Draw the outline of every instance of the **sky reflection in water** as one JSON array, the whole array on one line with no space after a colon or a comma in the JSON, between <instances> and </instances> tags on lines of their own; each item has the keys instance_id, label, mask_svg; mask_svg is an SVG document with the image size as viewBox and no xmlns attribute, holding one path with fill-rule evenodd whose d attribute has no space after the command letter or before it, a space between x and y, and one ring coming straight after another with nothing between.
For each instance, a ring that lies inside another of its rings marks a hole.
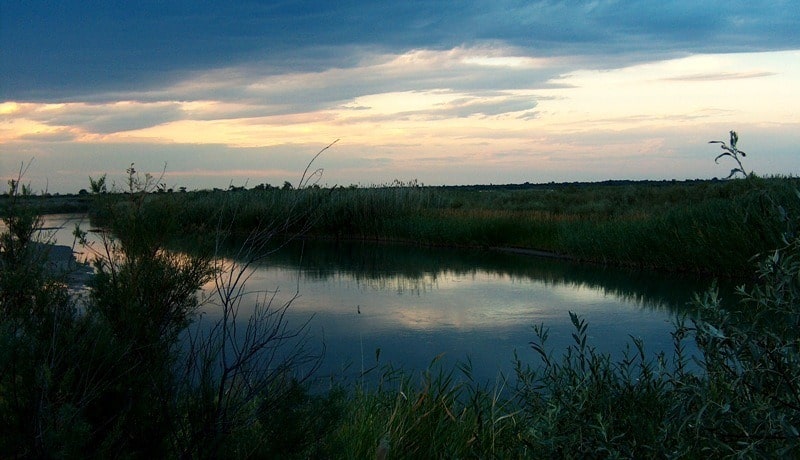
<instances>
[{"instance_id":1,"label":"sky reflection in water","mask_svg":"<svg viewBox=\"0 0 800 460\"><path fill-rule=\"evenodd\" d=\"M707 287L708 282L653 274L582 266L560 261L504 253L353 243L346 244L306 242L301 254L298 244L273 255L255 271L248 283L248 291L279 291L274 302L280 305L299 293L289 309L290 324L299 324L313 315L310 327L312 345L318 346L323 339L327 349L322 372L351 377L375 364L376 348L381 350L379 364L391 364L407 370L422 370L440 353L445 366L470 358L479 381L493 380L500 372L510 375L515 349L523 360L534 365L538 362L528 343L534 339L532 325L543 323L550 328L549 348L559 353L573 341L569 312L573 311L588 321L590 345L619 357L631 336L644 338L647 353L672 350L673 317L685 309L693 293ZM212 306L205 311L209 320L216 316ZM243 305L252 305L257 295L252 293Z\"/></svg>"},{"instance_id":2,"label":"sky reflection in water","mask_svg":"<svg viewBox=\"0 0 800 460\"><path fill-rule=\"evenodd\" d=\"M273 305L281 305L299 294L287 312L290 325L298 326L313 316L309 327L311 347L320 347L324 340L326 352L320 375L352 377L376 364L376 349L381 349L379 365L391 364L410 371L425 369L434 358L443 353L441 360L447 367L471 358L478 381L493 381L500 372L511 375L514 350L525 363L539 364L528 343L534 339L532 325L544 324L550 329L549 348L558 354L573 342L569 311L575 312L589 322L589 344L618 358L631 336L644 338L647 353L665 352L671 356L673 317L685 311L693 293L706 289L711 281L573 264L568 262L498 252L355 243L307 242L290 246L272 255L251 274L239 321L246 321L256 301L278 289ZM44 226L57 244L72 246L75 223L87 229L89 220L79 215L47 216ZM203 323L209 324L220 316L219 311L211 302L203 308ZM89 251L75 246L75 251L90 257ZM89 234L98 249L98 234ZM207 295L213 287L212 282L203 287Z\"/></svg>"}]
</instances>

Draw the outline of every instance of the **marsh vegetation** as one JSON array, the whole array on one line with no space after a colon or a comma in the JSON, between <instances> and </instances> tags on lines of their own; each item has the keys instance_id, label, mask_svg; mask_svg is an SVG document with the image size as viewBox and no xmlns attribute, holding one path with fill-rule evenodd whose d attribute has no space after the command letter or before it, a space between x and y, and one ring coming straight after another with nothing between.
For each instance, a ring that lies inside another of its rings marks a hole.
<instances>
[{"instance_id":1,"label":"marsh vegetation","mask_svg":"<svg viewBox=\"0 0 800 460\"><path fill-rule=\"evenodd\" d=\"M67 290L62 273L49 268L48 245L36 240L40 219L19 179L12 182L4 200L6 229L0 239L0 450L3 457L357 458L792 457L800 456L800 309L800 236L797 232L800 203L796 179L749 176L736 180L693 183L561 185L487 191L399 184L390 187L322 189L301 183L298 188L156 193L150 177L140 178L131 167L127 191L111 193L94 181L95 215L110 230L96 249L91 289L80 302ZM435 353L427 370L414 371L385 367L373 370L378 379L346 385L332 380L324 391L309 389L319 356L309 350L306 325L290 328L284 318L294 299L279 301L269 292L261 292L246 322L237 322L252 266L293 237L388 239L432 245L497 246L543 250L593 262L738 276L742 285L726 308L713 281L691 301L689 312L675 318L672 352L649 356L642 341L634 338L618 358L599 351L590 339L591 324L571 313L572 342L566 350L550 348L547 325L532 325L530 347L536 359L515 357L515 372L487 383L477 378L469 359L455 367L443 366ZM200 307L213 301L221 313L208 329L198 328ZM181 234L197 252L173 252L172 237ZM211 296L199 295L201 285L211 286ZM687 340L697 347L694 357L686 351Z\"/></svg>"},{"instance_id":2,"label":"marsh vegetation","mask_svg":"<svg viewBox=\"0 0 800 460\"><path fill-rule=\"evenodd\" d=\"M258 187L225 191L204 191L152 195L149 202L154 208L174 210L181 235L205 233L219 220L230 223L233 233L247 234L254 227L280 223L289 236L303 230L306 238L395 241L419 245L513 249L537 251L585 262L728 277L750 273L753 256L778 246L786 228L781 213L796 215L800 207L793 198L800 181L791 177L751 178L743 180L584 183L503 186L437 187L400 183L385 186L291 189ZM307 221L285 222L286 216L296 215L298 209L314 209ZM782 212L773 203L784 203Z\"/></svg>"}]
</instances>

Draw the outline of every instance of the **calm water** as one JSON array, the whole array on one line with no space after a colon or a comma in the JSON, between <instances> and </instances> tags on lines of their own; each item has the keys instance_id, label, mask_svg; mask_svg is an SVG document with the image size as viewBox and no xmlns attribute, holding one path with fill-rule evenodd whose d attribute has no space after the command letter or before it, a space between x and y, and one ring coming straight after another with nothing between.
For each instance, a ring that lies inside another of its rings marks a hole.
<instances>
[{"instance_id":1,"label":"calm water","mask_svg":"<svg viewBox=\"0 0 800 460\"><path fill-rule=\"evenodd\" d=\"M291 305L289 322L296 325L313 316L310 326L312 343L325 342L326 352L322 373L350 377L376 364L376 349L380 349L380 364L392 364L408 370L424 369L436 355L444 353L441 359L447 367L470 358L479 381L493 380L500 372L511 375L514 350L527 362L539 363L528 345L535 337L531 326L542 323L550 328L549 346L558 353L571 343L573 331L568 312L574 312L589 321L589 340L598 350L620 356L631 336L644 338L647 352L672 351L672 320L676 313L683 312L693 293L706 288L708 283L668 276L582 266L561 261L504 253L358 243L305 242L281 250L257 268L247 286L252 290L277 291L276 304L290 300L296 289L300 296Z\"/></svg>"},{"instance_id":2,"label":"calm water","mask_svg":"<svg viewBox=\"0 0 800 460\"><path fill-rule=\"evenodd\" d=\"M573 331L568 312L575 312L589 322L589 342L600 351L620 356L631 336L644 338L647 353L672 352L672 321L677 313L684 312L693 293L705 289L709 281L581 265L508 253L357 243L304 242L280 250L257 267L249 280L241 318L245 318L255 300L277 290L273 303L277 306L299 294L292 302L288 317L290 326L299 326L309 319L309 345L315 347L326 346L325 360L320 374L351 378L376 364L376 349L380 349L379 365L391 364L409 370L423 369L439 354L446 367L471 358L477 379L492 380L501 372L511 375L514 350L525 362L538 363L528 344L534 339L532 325L544 323L550 330L549 348L558 353L571 343ZM77 222L86 230L89 222L82 215L49 216L46 223L58 244L72 245L72 231ZM210 304L204 307L204 322L218 318L218 310Z\"/></svg>"},{"instance_id":3,"label":"calm water","mask_svg":"<svg viewBox=\"0 0 800 460\"><path fill-rule=\"evenodd\" d=\"M73 232L77 224L84 231L90 230L89 217L84 214L51 214L43 217L42 227L39 232L38 238L43 241L48 241L58 245L65 246L72 248L77 259L83 261L89 260L92 252L76 244ZM89 233L88 237L90 241L95 241L95 246L99 247L99 240L98 235ZM0 232L4 232L6 229L5 223L0 220Z\"/></svg>"}]
</instances>

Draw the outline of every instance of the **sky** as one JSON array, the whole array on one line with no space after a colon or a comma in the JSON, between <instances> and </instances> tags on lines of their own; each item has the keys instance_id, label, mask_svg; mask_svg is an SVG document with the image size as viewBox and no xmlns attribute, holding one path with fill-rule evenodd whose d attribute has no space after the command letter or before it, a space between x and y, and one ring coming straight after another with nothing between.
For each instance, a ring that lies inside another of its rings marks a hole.
<instances>
[{"instance_id":1,"label":"sky","mask_svg":"<svg viewBox=\"0 0 800 460\"><path fill-rule=\"evenodd\" d=\"M727 140L730 129L738 131L745 169L763 175L799 175L800 169L800 5L796 0L654 1L650 0L534 1L493 0L319 1L20 1L0 0L0 175L4 181L19 176L37 192L74 193L102 174L119 187L131 162L140 173L150 172L171 188L205 189L214 187L297 184L310 160L322 149L336 140L311 166L323 170L319 185L369 185L414 180L427 185L490 184L726 177L734 164L713 159L721 150L709 140Z\"/></svg>"}]
</instances>

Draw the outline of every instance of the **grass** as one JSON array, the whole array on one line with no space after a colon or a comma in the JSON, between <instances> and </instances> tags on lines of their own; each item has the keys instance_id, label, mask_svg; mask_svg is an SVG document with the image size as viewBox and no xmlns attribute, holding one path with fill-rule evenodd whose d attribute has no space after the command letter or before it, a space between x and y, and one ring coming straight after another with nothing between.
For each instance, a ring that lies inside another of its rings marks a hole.
<instances>
[{"instance_id":1,"label":"grass","mask_svg":"<svg viewBox=\"0 0 800 460\"><path fill-rule=\"evenodd\" d=\"M60 277L45 270L47 245L33 239L40 222L18 181L11 183L0 250L0 457L274 458L797 458L800 453L800 198L796 179L748 177L744 180L651 186L616 184L483 191L402 186L365 189L254 190L223 193L152 194L130 166L131 193L101 195L105 220L119 235L107 243L108 257L94 261L99 274L80 310ZM266 238L300 230L322 237L406 239L424 244L513 245L560 251L585 260L700 271L718 263L715 273L743 269L751 281L737 290L737 308L724 309L714 285L694 298L691 315L675 318L673 353L647 357L643 342L633 339L620 360L596 351L588 337L589 324L572 313L573 343L565 350L550 350L546 326L533 325L531 347L539 359L517 363L514 375L489 384L474 381L470 361L448 371L435 360L420 373L383 368L376 383L344 387L337 381L324 390L314 390L299 369L314 360L302 350L302 331L288 331L282 316L290 304L274 306L266 295L243 330L230 320L238 315L248 264L258 262ZM163 250L171 234L216 230L210 244L230 233L244 234L242 269L222 279L213 258L191 259ZM196 288L213 278L221 297L223 317L206 337L187 332L199 303ZM687 340L695 341L700 354L692 359L683 352ZM275 361L277 349L291 351L288 361ZM730 154L739 155L732 132ZM188 351L178 343L189 333Z\"/></svg>"},{"instance_id":2,"label":"grass","mask_svg":"<svg viewBox=\"0 0 800 460\"><path fill-rule=\"evenodd\" d=\"M6 314L0 324L0 365L5 372L0 377L0 453L4 456L128 456L244 458L655 458L794 457L800 454L800 385L797 343L800 326L800 240L787 231L782 244L759 264L754 276L759 282L739 292L740 309L723 311L713 288L694 300L692 319L676 319L674 353L648 357L641 342L634 339L618 361L592 348L586 321L572 314L574 342L565 350L550 350L545 326L533 326L531 346L539 360L518 362L513 376L499 376L494 384L475 381L469 361L453 369L442 368L435 357L429 368L415 373L383 367L378 378L348 386L332 381L327 389L313 389L284 371L261 383L255 368L243 367L240 381L221 386L214 376L215 342L195 342L211 351L209 367L200 362L197 375L171 371L182 359L175 341L176 334L191 317L183 312L193 307L192 286L208 278L204 265L176 259L140 257L165 241L150 234L168 226L155 223L174 214L143 205L134 212L118 208L114 215L129 224L120 241L125 255L94 282L98 291L87 299L86 314L78 314L67 296L36 267L37 255L25 252L36 221L32 214L21 214L3 237L0 258L0 306ZM683 351L686 340L695 340L701 353L692 367ZM232 361L221 361L223 373L235 372L244 353ZM146 315L169 306L166 315ZM281 332L280 322L263 330ZM493 221L505 211L487 213ZM797 219L778 222L791 228ZM22 276L32 283L15 283Z\"/></svg>"},{"instance_id":3,"label":"grass","mask_svg":"<svg viewBox=\"0 0 800 460\"><path fill-rule=\"evenodd\" d=\"M309 238L381 240L435 246L523 249L546 252L586 262L730 277L737 277L748 272L753 257L779 245L787 222L779 216L800 212L793 194L800 181L793 177L749 178L726 181L646 182L616 182L588 184L556 184L480 187L453 187L393 186L362 188L263 189L154 194L147 199L154 207L163 208L168 205L177 211L181 235L206 233L220 222L232 223L234 230L244 235L255 228L279 226L286 234L295 235L302 229ZM302 218L286 221L286 217L302 214Z\"/></svg>"},{"instance_id":4,"label":"grass","mask_svg":"<svg viewBox=\"0 0 800 460\"><path fill-rule=\"evenodd\" d=\"M22 205L37 209L40 213L45 214L85 213L89 211L93 202L92 197L88 195L58 195L46 194L44 195L28 195L15 199ZM0 194L0 217L6 217L7 215L9 204L14 198L6 194Z\"/></svg>"},{"instance_id":5,"label":"grass","mask_svg":"<svg viewBox=\"0 0 800 460\"><path fill-rule=\"evenodd\" d=\"M435 458L496 457L515 452L524 453L526 448L518 442L511 400L501 396L503 386L489 387L476 383L471 376L471 366L468 362L455 369L446 370L438 365L438 358L434 358L429 368L417 374L410 374L388 367L383 369L378 383L373 387L358 386L348 394L340 423L329 435L329 446L341 458Z\"/></svg>"}]
</instances>

